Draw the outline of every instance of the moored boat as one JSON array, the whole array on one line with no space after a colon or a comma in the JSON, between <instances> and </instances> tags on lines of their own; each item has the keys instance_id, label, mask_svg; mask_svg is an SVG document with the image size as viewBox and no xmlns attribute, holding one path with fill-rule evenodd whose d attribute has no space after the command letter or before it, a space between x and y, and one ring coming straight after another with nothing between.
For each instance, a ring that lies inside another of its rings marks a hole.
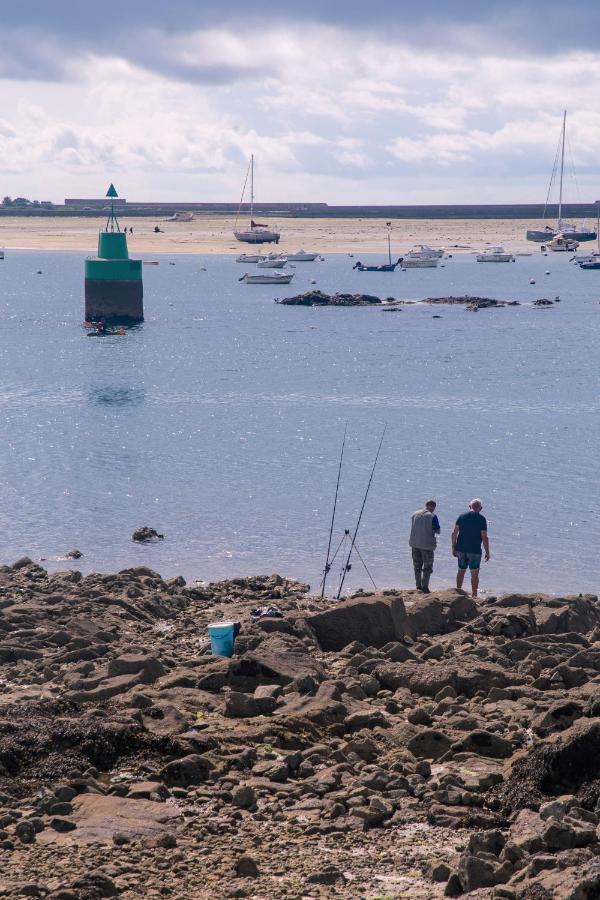
<instances>
[{"instance_id":1,"label":"moored boat","mask_svg":"<svg viewBox=\"0 0 600 900\"><path fill-rule=\"evenodd\" d=\"M409 254L401 259L401 269L420 268L434 268L439 266L441 260L440 257L412 257Z\"/></svg>"},{"instance_id":2,"label":"moored boat","mask_svg":"<svg viewBox=\"0 0 600 900\"><path fill-rule=\"evenodd\" d=\"M428 245L424 244L418 244L403 258L443 258L445 253L444 249L439 248L437 249L432 248Z\"/></svg>"},{"instance_id":3,"label":"moored boat","mask_svg":"<svg viewBox=\"0 0 600 900\"><path fill-rule=\"evenodd\" d=\"M271 258L267 257L257 263L257 268L268 268L279 269L284 268L288 260L286 257L277 257Z\"/></svg>"},{"instance_id":4,"label":"moored boat","mask_svg":"<svg viewBox=\"0 0 600 900\"><path fill-rule=\"evenodd\" d=\"M262 261L266 258L265 255L257 254L252 255L248 254L242 254L236 258L236 262L241 263L258 263Z\"/></svg>"},{"instance_id":5,"label":"moored boat","mask_svg":"<svg viewBox=\"0 0 600 900\"><path fill-rule=\"evenodd\" d=\"M240 278L238 280L247 284L289 284L295 273L262 272L261 273L255 274L246 273Z\"/></svg>"},{"instance_id":6,"label":"moored boat","mask_svg":"<svg viewBox=\"0 0 600 900\"><path fill-rule=\"evenodd\" d=\"M494 262L496 263L501 262L506 263L515 261L515 257L511 252L507 251L501 246L494 246L489 248L481 253L477 254L476 258L477 262Z\"/></svg>"},{"instance_id":7,"label":"moored boat","mask_svg":"<svg viewBox=\"0 0 600 900\"><path fill-rule=\"evenodd\" d=\"M319 255L318 253L308 252L300 250L291 254L287 254L287 260L291 262L311 262L317 259Z\"/></svg>"}]
</instances>

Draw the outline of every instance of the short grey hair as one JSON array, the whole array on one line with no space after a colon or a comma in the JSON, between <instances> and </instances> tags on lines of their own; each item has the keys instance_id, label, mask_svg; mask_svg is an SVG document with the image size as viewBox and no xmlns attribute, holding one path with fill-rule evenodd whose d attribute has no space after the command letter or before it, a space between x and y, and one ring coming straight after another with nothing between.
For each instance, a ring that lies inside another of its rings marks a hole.
<instances>
[{"instance_id":1,"label":"short grey hair","mask_svg":"<svg viewBox=\"0 0 600 900\"><path fill-rule=\"evenodd\" d=\"M481 509L483 505L481 500L479 498L475 498L469 502L469 507L472 509L476 507L480 508Z\"/></svg>"}]
</instances>

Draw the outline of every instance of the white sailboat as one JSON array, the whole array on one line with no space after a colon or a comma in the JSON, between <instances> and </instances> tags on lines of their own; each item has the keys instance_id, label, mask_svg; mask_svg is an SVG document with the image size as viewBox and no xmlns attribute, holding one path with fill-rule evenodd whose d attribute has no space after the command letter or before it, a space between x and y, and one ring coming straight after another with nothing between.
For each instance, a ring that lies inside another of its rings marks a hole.
<instances>
[{"instance_id":1,"label":"white sailboat","mask_svg":"<svg viewBox=\"0 0 600 900\"><path fill-rule=\"evenodd\" d=\"M595 240L597 236L596 232L589 231L584 228L580 229L575 225L562 219L565 144L567 111L564 109L560 141L560 165L559 188L558 219L556 228L547 225L542 229L536 229L528 230L526 234L527 240L541 243L545 243L559 237L572 241L579 242ZM555 160L543 214L545 220L548 201L555 176L557 160ZM568 249L561 247L554 247L551 249Z\"/></svg>"},{"instance_id":2,"label":"white sailboat","mask_svg":"<svg viewBox=\"0 0 600 900\"><path fill-rule=\"evenodd\" d=\"M254 155L252 154L243 189L240 203L234 226L234 236L238 241L251 244L278 243L280 239L280 233L270 229L266 224L262 224L254 221ZM237 230L237 225L244 197L246 186L248 179L248 175L250 175L250 216L249 227L244 230Z\"/></svg>"}]
</instances>

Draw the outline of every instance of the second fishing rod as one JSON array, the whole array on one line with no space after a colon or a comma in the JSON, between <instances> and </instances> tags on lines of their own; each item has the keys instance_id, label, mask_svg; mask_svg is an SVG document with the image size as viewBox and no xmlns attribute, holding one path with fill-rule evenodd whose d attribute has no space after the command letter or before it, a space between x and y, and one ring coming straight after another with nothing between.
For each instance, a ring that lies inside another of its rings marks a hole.
<instances>
[{"instance_id":1,"label":"second fishing rod","mask_svg":"<svg viewBox=\"0 0 600 900\"><path fill-rule=\"evenodd\" d=\"M350 543L341 575L336 600L340 598L347 573L351 570L352 566L351 560L353 552L357 554L363 565L373 585L376 586L371 574L356 544L357 537L384 439L387 427L387 422L384 426L375 457L355 528L352 533L347 528L333 556L330 555L336 515L343 459L348 427L346 422L339 463L334 500L324 572L321 584L321 598L325 595L327 577L332 565L343 545Z\"/></svg>"}]
</instances>

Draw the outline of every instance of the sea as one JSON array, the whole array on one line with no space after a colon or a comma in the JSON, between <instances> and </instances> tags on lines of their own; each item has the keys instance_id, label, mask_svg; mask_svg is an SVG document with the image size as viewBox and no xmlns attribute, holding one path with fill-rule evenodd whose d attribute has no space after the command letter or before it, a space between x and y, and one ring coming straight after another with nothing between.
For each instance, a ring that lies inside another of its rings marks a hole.
<instances>
[{"instance_id":1,"label":"sea","mask_svg":"<svg viewBox=\"0 0 600 900\"><path fill-rule=\"evenodd\" d=\"M491 561L482 564L482 588L491 595L502 591L597 592L600 587L600 399L600 271L581 271L565 254L544 255L536 247L510 264L478 264L472 254L455 255L438 268L380 273L357 273L348 254L333 254L313 263L297 263L291 286L248 285L238 280L247 269L231 256L161 255L157 266L144 266L145 322L122 336L90 338L83 324L84 253L8 250L0 266L0 416L3 438L0 454L1 562L10 563L25 553L53 571L76 567L85 573L145 565L167 577L182 574L191 582L277 572L319 588L325 564L343 435L347 433L331 547L336 554L327 578L327 594L336 595L349 548L345 530L353 534L365 504L343 591L412 585L412 571L408 540L411 513L434 497L442 528L432 586L452 586L456 574L449 541L454 522L473 497L481 497L490 535ZM410 304L393 313L377 308L307 308L276 305L273 299L312 289L361 292L407 300L466 294L519 301L521 306L467 312L462 306ZM144 524L164 534L164 540L144 547L131 542L132 530ZM74 546L84 554L76 564L59 559ZM530 305L538 297L557 301L547 308ZM381 453L373 472L376 451L385 428Z\"/></svg>"}]
</instances>

